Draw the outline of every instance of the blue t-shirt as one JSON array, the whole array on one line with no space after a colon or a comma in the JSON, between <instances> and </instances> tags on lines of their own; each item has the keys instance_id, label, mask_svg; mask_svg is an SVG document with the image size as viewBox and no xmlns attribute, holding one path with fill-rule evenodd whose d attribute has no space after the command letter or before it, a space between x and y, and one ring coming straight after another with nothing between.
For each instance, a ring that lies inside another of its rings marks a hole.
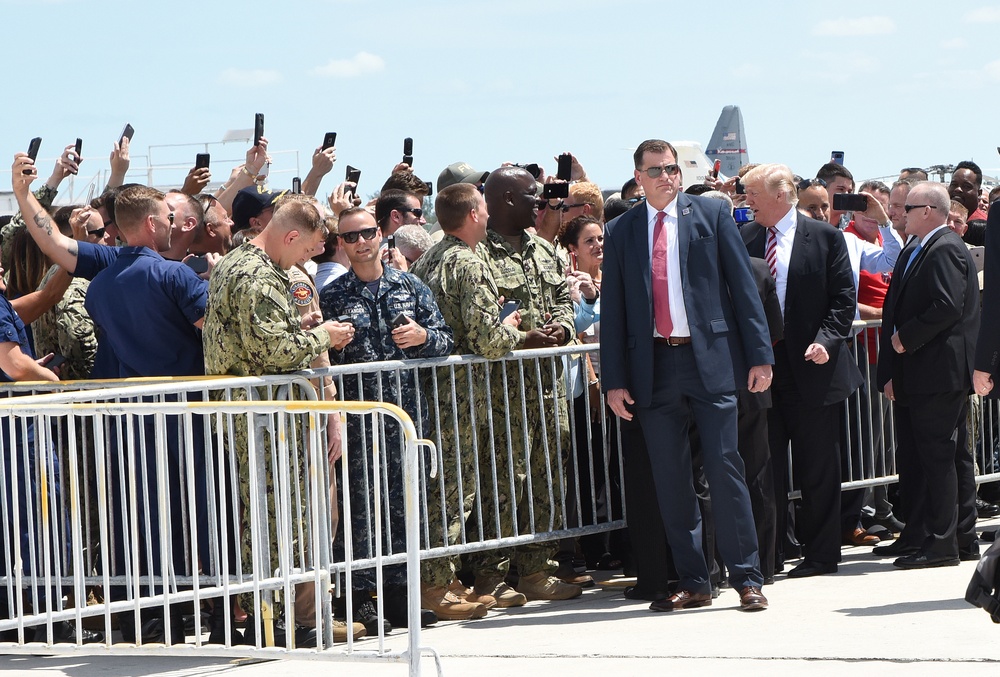
<instances>
[{"instance_id":1,"label":"blue t-shirt","mask_svg":"<svg viewBox=\"0 0 1000 677\"><path fill-rule=\"evenodd\" d=\"M201 331L193 325L205 314L208 284L183 263L165 260L161 255L146 247L110 247L80 241L75 274L91 280L84 306L102 333L102 342L108 343L119 365L118 374L101 374L122 377L204 375L204 364Z\"/></svg>"},{"instance_id":2,"label":"blue t-shirt","mask_svg":"<svg viewBox=\"0 0 1000 677\"><path fill-rule=\"evenodd\" d=\"M24 324L7 299L5 295L0 294L0 343L17 342L23 353L34 359L33 351ZM12 382L12 379L4 372L0 370L0 381Z\"/></svg>"}]
</instances>

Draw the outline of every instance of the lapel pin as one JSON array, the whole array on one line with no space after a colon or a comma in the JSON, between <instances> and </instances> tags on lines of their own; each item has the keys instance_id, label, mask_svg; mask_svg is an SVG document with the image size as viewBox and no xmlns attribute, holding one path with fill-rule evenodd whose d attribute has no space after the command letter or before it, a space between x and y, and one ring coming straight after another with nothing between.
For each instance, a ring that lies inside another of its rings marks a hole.
<instances>
[{"instance_id":1,"label":"lapel pin","mask_svg":"<svg viewBox=\"0 0 1000 677\"><path fill-rule=\"evenodd\" d=\"M686 216L687 215L688 215L691 213L691 209L689 208L684 208L681 213Z\"/></svg>"}]
</instances>

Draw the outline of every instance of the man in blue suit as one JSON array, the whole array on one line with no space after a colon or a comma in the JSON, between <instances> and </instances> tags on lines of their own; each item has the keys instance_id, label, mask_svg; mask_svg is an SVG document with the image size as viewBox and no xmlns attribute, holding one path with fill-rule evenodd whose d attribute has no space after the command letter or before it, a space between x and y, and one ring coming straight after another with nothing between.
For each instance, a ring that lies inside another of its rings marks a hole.
<instances>
[{"instance_id":1,"label":"man in blue suit","mask_svg":"<svg viewBox=\"0 0 1000 677\"><path fill-rule=\"evenodd\" d=\"M666 141L648 140L639 145L634 155L636 181L643 187L647 199L607 225L602 279L602 378L609 405L622 419L638 418L647 446L667 538L680 579L673 596L650 605L652 610L665 611L711 605L708 567L702 551L701 518L692 482L688 426L692 417L699 430L717 529L717 546L729 570L731 586L741 594L741 610L766 609L754 521L741 458L737 450L737 390L745 386L752 392L762 392L770 386L773 357L764 313L751 270L749 258L731 214L723 202L679 194L681 176L675 149Z\"/></svg>"}]
</instances>

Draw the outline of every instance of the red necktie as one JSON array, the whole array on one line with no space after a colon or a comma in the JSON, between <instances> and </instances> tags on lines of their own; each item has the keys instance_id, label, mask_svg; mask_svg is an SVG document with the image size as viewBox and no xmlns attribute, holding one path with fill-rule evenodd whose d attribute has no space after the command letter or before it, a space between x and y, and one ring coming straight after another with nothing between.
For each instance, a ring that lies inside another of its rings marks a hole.
<instances>
[{"instance_id":1,"label":"red necktie","mask_svg":"<svg viewBox=\"0 0 1000 677\"><path fill-rule=\"evenodd\" d=\"M664 225L665 212L659 210L656 217L653 234L653 243L651 261L651 274L654 315L656 329L662 337L670 337L672 330L672 321L670 313L669 292L667 270L667 234Z\"/></svg>"},{"instance_id":2,"label":"red necktie","mask_svg":"<svg viewBox=\"0 0 1000 677\"><path fill-rule=\"evenodd\" d=\"M776 279L777 275L777 268L776 264L777 254L776 250L777 246L777 231L776 227L768 227L768 231L765 254L765 258L769 267L771 275Z\"/></svg>"}]
</instances>

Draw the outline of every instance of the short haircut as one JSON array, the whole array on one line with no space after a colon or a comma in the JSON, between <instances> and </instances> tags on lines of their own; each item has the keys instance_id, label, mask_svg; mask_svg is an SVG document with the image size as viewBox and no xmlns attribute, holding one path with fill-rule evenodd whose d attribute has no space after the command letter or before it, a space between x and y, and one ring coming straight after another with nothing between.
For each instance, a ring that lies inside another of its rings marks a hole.
<instances>
[{"instance_id":1,"label":"short haircut","mask_svg":"<svg viewBox=\"0 0 1000 677\"><path fill-rule=\"evenodd\" d=\"M399 228L394 234L396 246L409 261L415 261L434 244L433 239L423 226L416 224L409 224Z\"/></svg>"},{"instance_id":2,"label":"short haircut","mask_svg":"<svg viewBox=\"0 0 1000 677\"><path fill-rule=\"evenodd\" d=\"M633 197L633 193L637 191L639 187L634 177L629 179L623 185L620 192L622 200L627 200L631 197Z\"/></svg>"},{"instance_id":3,"label":"short haircut","mask_svg":"<svg viewBox=\"0 0 1000 677\"><path fill-rule=\"evenodd\" d=\"M393 210L403 211L410 208L408 198L414 198L421 203L421 197L411 191L394 189L381 191L375 206L375 218L377 223L381 226L387 221Z\"/></svg>"},{"instance_id":4,"label":"short haircut","mask_svg":"<svg viewBox=\"0 0 1000 677\"><path fill-rule=\"evenodd\" d=\"M770 193L783 191L789 204L797 204L797 191L794 181L793 173L787 166L779 164L762 164L755 167L744 175L742 180L745 185L760 183L764 186L765 190Z\"/></svg>"},{"instance_id":5,"label":"short haircut","mask_svg":"<svg viewBox=\"0 0 1000 677\"><path fill-rule=\"evenodd\" d=\"M1000 195L1000 185L995 186L990 190L988 198L989 203L992 204Z\"/></svg>"},{"instance_id":6,"label":"short haircut","mask_svg":"<svg viewBox=\"0 0 1000 677\"><path fill-rule=\"evenodd\" d=\"M983 176L981 168L974 162L970 160L960 162L956 165L952 175L959 170L964 169L970 170L974 173L976 180L976 185L981 187Z\"/></svg>"},{"instance_id":7,"label":"short haircut","mask_svg":"<svg viewBox=\"0 0 1000 677\"><path fill-rule=\"evenodd\" d=\"M660 154L668 151L672 153L676 161L678 156L676 150L669 142L657 139L646 140L639 144L633 155L635 169L638 170L642 169L643 157L646 152Z\"/></svg>"},{"instance_id":8,"label":"short haircut","mask_svg":"<svg viewBox=\"0 0 1000 677\"><path fill-rule=\"evenodd\" d=\"M74 210L80 207L80 205L68 205L59 208L52 212L52 219L56 224L60 232L64 235L71 238L74 236L70 222L70 218Z\"/></svg>"},{"instance_id":9,"label":"short haircut","mask_svg":"<svg viewBox=\"0 0 1000 677\"><path fill-rule=\"evenodd\" d=\"M142 185L135 183L128 183L120 186L107 189L99 198L103 201L103 205L108 214L109 221L117 224L116 211L116 204L118 196L125 190ZM93 208L99 208L98 205Z\"/></svg>"},{"instance_id":10,"label":"short haircut","mask_svg":"<svg viewBox=\"0 0 1000 677\"><path fill-rule=\"evenodd\" d=\"M960 202L956 200L952 200L949 209L949 213L953 212L959 215L963 220L968 218L969 212L967 208Z\"/></svg>"},{"instance_id":11,"label":"short haircut","mask_svg":"<svg viewBox=\"0 0 1000 677\"><path fill-rule=\"evenodd\" d=\"M570 220L559 236L559 241L563 246L567 248L571 245L576 246L578 242L582 229L589 224L595 224L603 228L603 225L599 219L586 215L581 215Z\"/></svg>"},{"instance_id":12,"label":"short haircut","mask_svg":"<svg viewBox=\"0 0 1000 677\"><path fill-rule=\"evenodd\" d=\"M890 191L889 187L884 182L877 180L868 180L861 184L857 191L872 193L876 192L883 193L889 193Z\"/></svg>"},{"instance_id":13,"label":"short haircut","mask_svg":"<svg viewBox=\"0 0 1000 677\"><path fill-rule=\"evenodd\" d=\"M421 202L429 193L427 184L412 172L408 171L394 172L386 181L383 185L380 192L383 193L392 190L396 190L407 191L416 195Z\"/></svg>"},{"instance_id":14,"label":"short haircut","mask_svg":"<svg viewBox=\"0 0 1000 677\"><path fill-rule=\"evenodd\" d=\"M463 224L467 215L478 207L480 196L478 188L472 184L459 183L448 186L440 191L435 200L435 214L443 231L449 233L459 229Z\"/></svg>"},{"instance_id":15,"label":"short haircut","mask_svg":"<svg viewBox=\"0 0 1000 677\"><path fill-rule=\"evenodd\" d=\"M603 217L603 208L604 204L603 195L600 188L595 184L590 182L580 181L582 182L571 183L569 187L569 192L574 201L591 205L592 209L592 214L598 218Z\"/></svg>"},{"instance_id":16,"label":"short haircut","mask_svg":"<svg viewBox=\"0 0 1000 677\"><path fill-rule=\"evenodd\" d=\"M114 198L114 222L124 231L133 231L141 226L143 221L149 216L157 212L160 203L164 202L165 194L156 189L142 185L135 184L127 188L122 189Z\"/></svg>"},{"instance_id":17,"label":"short haircut","mask_svg":"<svg viewBox=\"0 0 1000 677\"><path fill-rule=\"evenodd\" d=\"M737 176L741 179L750 171L760 165L757 163L749 163L746 165L741 166L738 171Z\"/></svg>"},{"instance_id":18,"label":"short haircut","mask_svg":"<svg viewBox=\"0 0 1000 677\"><path fill-rule=\"evenodd\" d=\"M363 207L358 206L347 209L341 212L338 217L338 233L339 231L339 224L343 222L346 219L361 214L371 215L369 211Z\"/></svg>"},{"instance_id":19,"label":"short haircut","mask_svg":"<svg viewBox=\"0 0 1000 677\"><path fill-rule=\"evenodd\" d=\"M732 211L734 205L732 199L726 194L717 190L710 190L702 194L702 197L706 198L719 200L727 203L730 211Z\"/></svg>"},{"instance_id":20,"label":"short haircut","mask_svg":"<svg viewBox=\"0 0 1000 677\"><path fill-rule=\"evenodd\" d=\"M605 201L603 214L605 222L608 222L626 212L632 207L627 201L620 198L610 198Z\"/></svg>"},{"instance_id":21,"label":"short haircut","mask_svg":"<svg viewBox=\"0 0 1000 677\"><path fill-rule=\"evenodd\" d=\"M907 178L894 182L891 187L890 192L899 188L905 188L907 194L911 188L921 181L911 177L907 177Z\"/></svg>"},{"instance_id":22,"label":"short haircut","mask_svg":"<svg viewBox=\"0 0 1000 677\"><path fill-rule=\"evenodd\" d=\"M829 184L839 177L845 178L851 181L853 186L854 182L854 178L851 172L843 165L837 163L829 162L820 167L816 174L816 178L822 179Z\"/></svg>"},{"instance_id":23,"label":"short haircut","mask_svg":"<svg viewBox=\"0 0 1000 677\"><path fill-rule=\"evenodd\" d=\"M920 199L924 200L946 218L951 204L951 199L947 188L941 183L929 181L924 181L916 184L912 190L919 190L923 195Z\"/></svg>"},{"instance_id":24,"label":"short haircut","mask_svg":"<svg viewBox=\"0 0 1000 677\"><path fill-rule=\"evenodd\" d=\"M693 184L684 191L686 194L698 196L708 192L712 190L712 188L705 184Z\"/></svg>"},{"instance_id":25,"label":"short haircut","mask_svg":"<svg viewBox=\"0 0 1000 677\"><path fill-rule=\"evenodd\" d=\"M286 193L275 202L271 222L277 226L289 230L298 230L312 233L313 232L322 231L325 237L326 232L325 219L318 209L312 196L301 194Z\"/></svg>"},{"instance_id":26,"label":"short haircut","mask_svg":"<svg viewBox=\"0 0 1000 677\"><path fill-rule=\"evenodd\" d=\"M921 168L915 167L908 167L900 170L900 175L905 173L908 175L907 178L913 177L917 177L921 180L927 180L928 178L926 171Z\"/></svg>"},{"instance_id":27,"label":"short haircut","mask_svg":"<svg viewBox=\"0 0 1000 677\"><path fill-rule=\"evenodd\" d=\"M187 207L191 213L197 220L196 229L204 227L205 221L205 210L198 198L187 194L178 189L172 189L167 193L182 196Z\"/></svg>"}]
</instances>

